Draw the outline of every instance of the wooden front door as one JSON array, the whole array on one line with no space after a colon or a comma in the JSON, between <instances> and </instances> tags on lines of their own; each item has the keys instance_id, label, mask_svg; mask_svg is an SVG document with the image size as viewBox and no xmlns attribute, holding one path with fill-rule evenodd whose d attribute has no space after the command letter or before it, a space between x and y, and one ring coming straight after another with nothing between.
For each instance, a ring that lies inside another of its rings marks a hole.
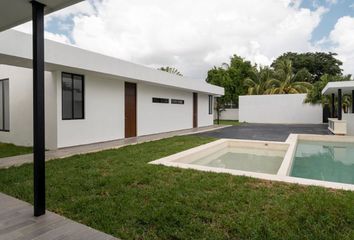
<instances>
[{"instance_id":1,"label":"wooden front door","mask_svg":"<svg viewBox=\"0 0 354 240\"><path fill-rule=\"evenodd\" d=\"M136 124L137 120L136 105L136 94L137 90L136 88L136 84L134 83L125 82L125 138L135 137L137 134L137 128Z\"/></svg>"},{"instance_id":2,"label":"wooden front door","mask_svg":"<svg viewBox=\"0 0 354 240\"><path fill-rule=\"evenodd\" d=\"M193 128L197 128L198 126L198 95L197 93L193 93Z\"/></svg>"}]
</instances>

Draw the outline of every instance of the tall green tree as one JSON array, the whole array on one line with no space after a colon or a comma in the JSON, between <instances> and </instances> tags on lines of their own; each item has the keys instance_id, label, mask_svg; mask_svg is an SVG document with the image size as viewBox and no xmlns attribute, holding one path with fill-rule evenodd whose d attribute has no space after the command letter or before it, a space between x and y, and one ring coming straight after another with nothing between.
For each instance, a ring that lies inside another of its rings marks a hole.
<instances>
[{"instance_id":1,"label":"tall green tree","mask_svg":"<svg viewBox=\"0 0 354 240\"><path fill-rule=\"evenodd\" d=\"M237 55L233 55L230 59L230 63L224 63L219 67L215 67L208 71L208 75L206 81L209 83L219 86L224 87L225 91L225 95L220 98L220 102L225 104L226 103L234 103L238 107L238 96L247 94L247 87L244 86L244 79L251 76L253 71L255 68L250 61L247 61Z\"/></svg>"},{"instance_id":2,"label":"tall green tree","mask_svg":"<svg viewBox=\"0 0 354 240\"><path fill-rule=\"evenodd\" d=\"M179 70L173 67L172 67L166 66L168 67L162 67L157 69L163 71L164 71L169 73L178 75L179 76L183 76L182 73L179 72Z\"/></svg>"},{"instance_id":3,"label":"tall green tree","mask_svg":"<svg viewBox=\"0 0 354 240\"><path fill-rule=\"evenodd\" d=\"M311 83L304 81L304 76L307 76L308 74L306 69L302 69L295 73L293 72L292 63L289 59L285 59L277 62L275 66L275 74L273 79L269 80L268 84L268 88L270 88L270 94L291 94L306 93L310 91L312 87Z\"/></svg>"},{"instance_id":4,"label":"tall green tree","mask_svg":"<svg viewBox=\"0 0 354 240\"><path fill-rule=\"evenodd\" d=\"M255 67L251 73L249 78L248 76L244 81L244 85L248 88L247 93L249 95L261 95L268 94L271 92L272 88L271 84L272 80L274 77L274 71L268 67L261 67L258 71Z\"/></svg>"},{"instance_id":5,"label":"tall green tree","mask_svg":"<svg viewBox=\"0 0 354 240\"><path fill-rule=\"evenodd\" d=\"M297 73L302 69L306 68L311 75L311 79L304 79L307 81L313 83L319 81L322 76L326 74L334 76L342 75L342 71L341 67L343 63L335 57L338 55L336 53L314 52L300 53L288 52L278 57L276 60L274 60L271 66L274 68L282 61L286 60L290 60L292 63L293 72Z\"/></svg>"}]
</instances>

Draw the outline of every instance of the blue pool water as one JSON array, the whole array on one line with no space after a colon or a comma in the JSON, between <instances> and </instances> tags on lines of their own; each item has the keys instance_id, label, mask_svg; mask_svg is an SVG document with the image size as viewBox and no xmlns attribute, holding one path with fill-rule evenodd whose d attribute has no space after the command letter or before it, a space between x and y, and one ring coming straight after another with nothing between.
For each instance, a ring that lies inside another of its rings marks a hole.
<instances>
[{"instance_id":1,"label":"blue pool water","mask_svg":"<svg viewBox=\"0 0 354 240\"><path fill-rule=\"evenodd\" d=\"M295 155L291 173L290 175L296 177L306 178L334 182L354 184L354 143L323 142L307 141L300 141L298 144Z\"/></svg>"}]
</instances>

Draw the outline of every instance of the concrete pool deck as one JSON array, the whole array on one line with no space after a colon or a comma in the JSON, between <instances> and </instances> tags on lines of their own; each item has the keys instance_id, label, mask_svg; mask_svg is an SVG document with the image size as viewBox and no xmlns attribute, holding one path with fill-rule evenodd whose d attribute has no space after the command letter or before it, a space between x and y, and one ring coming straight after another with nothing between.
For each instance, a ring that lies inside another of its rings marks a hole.
<instances>
[{"instance_id":1,"label":"concrete pool deck","mask_svg":"<svg viewBox=\"0 0 354 240\"><path fill-rule=\"evenodd\" d=\"M330 135L327 124L266 124L244 123L239 124L241 125L231 126L226 128L213 130L208 132L198 134L198 135L212 137L216 138L237 139L252 140L285 142L290 135L291 134L307 134L326 135Z\"/></svg>"},{"instance_id":2,"label":"concrete pool deck","mask_svg":"<svg viewBox=\"0 0 354 240\"><path fill-rule=\"evenodd\" d=\"M3 240L61 240L119 240L112 236L96 230L85 225L76 222L51 212L47 211L45 215L38 217L33 217L33 206L25 202L1 193L0 194L0 239Z\"/></svg>"}]
</instances>

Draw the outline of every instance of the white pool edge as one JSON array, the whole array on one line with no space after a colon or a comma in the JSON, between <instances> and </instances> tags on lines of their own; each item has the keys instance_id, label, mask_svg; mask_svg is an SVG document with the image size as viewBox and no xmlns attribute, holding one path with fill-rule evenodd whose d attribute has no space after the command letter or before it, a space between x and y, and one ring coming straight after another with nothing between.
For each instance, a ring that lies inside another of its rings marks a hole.
<instances>
[{"instance_id":1,"label":"white pool edge","mask_svg":"<svg viewBox=\"0 0 354 240\"><path fill-rule=\"evenodd\" d=\"M345 190L354 191L354 184L349 184L316 180L289 176L292 166L294 156L296 151L296 147L299 139L302 140L342 142L354 142L354 137L349 137L321 135L301 134L290 134L286 142L261 141L230 139L221 139L190 149L153 161L148 164L169 166L170 167L176 167L186 169L192 169L207 172L226 173L238 176L246 176L266 180L283 182L303 185L312 186L318 186L328 188ZM287 150L282 163L277 173L278 174L271 174L252 172L221 168L204 166L186 163L174 162L179 159L200 152L226 143L230 141L252 143L280 144L288 145L288 150Z\"/></svg>"}]
</instances>

